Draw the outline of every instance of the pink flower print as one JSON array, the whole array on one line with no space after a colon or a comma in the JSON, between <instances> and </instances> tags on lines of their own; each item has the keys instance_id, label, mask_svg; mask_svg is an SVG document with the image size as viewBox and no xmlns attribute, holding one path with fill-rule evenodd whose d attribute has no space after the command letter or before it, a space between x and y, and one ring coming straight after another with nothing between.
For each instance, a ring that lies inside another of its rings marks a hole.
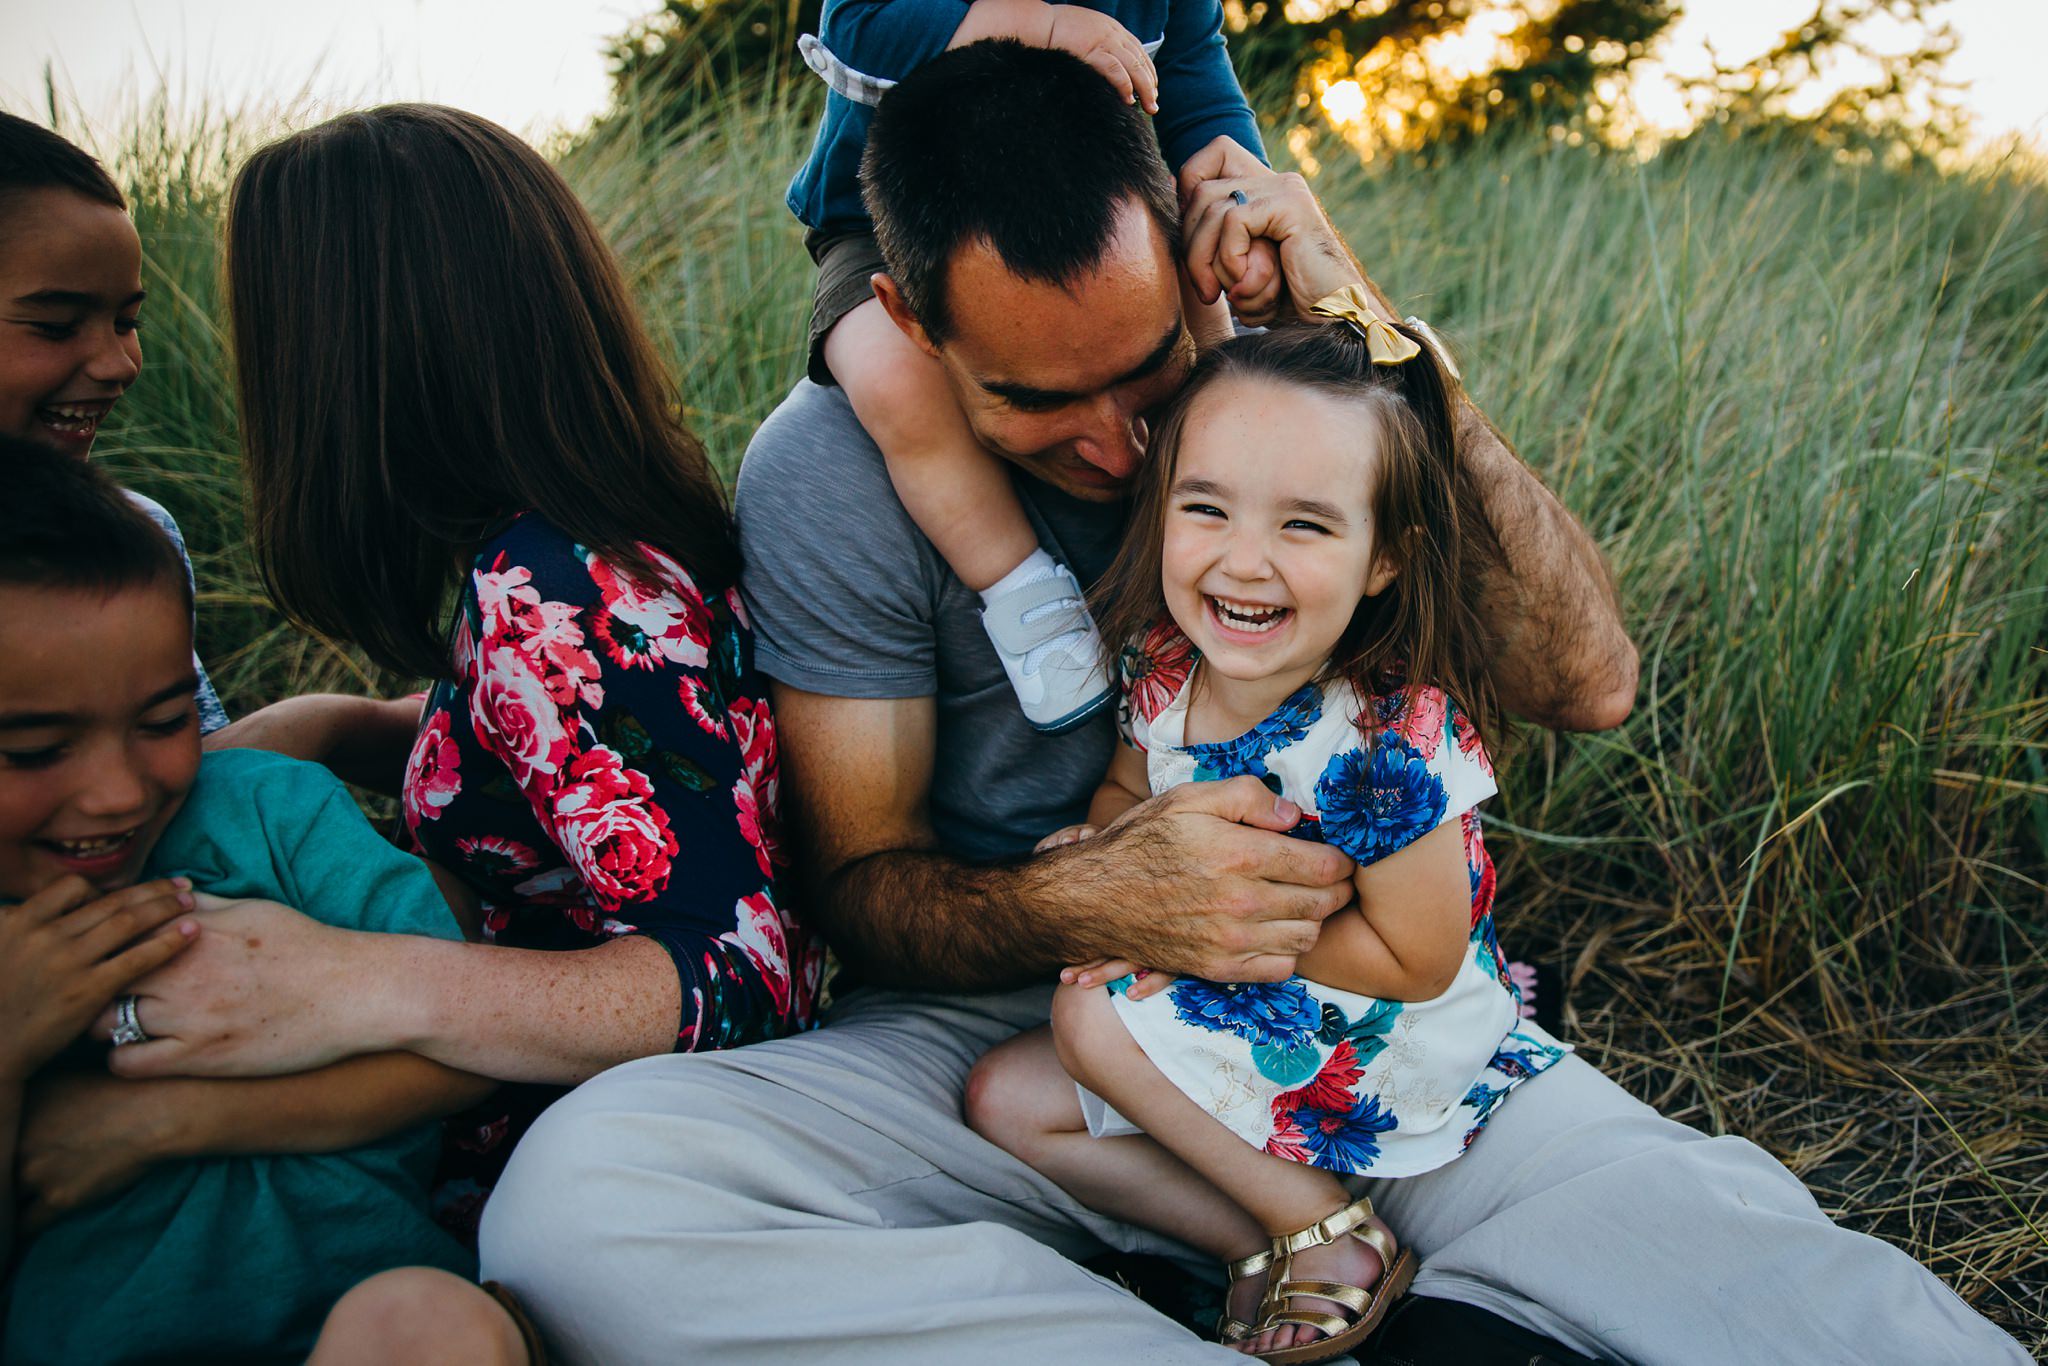
<instances>
[{"instance_id":1,"label":"pink flower print","mask_svg":"<svg viewBox=\"0 0 2048 1366\"><path fill-rule=\"evenodd\" d=\"M612 565L594 552L586 554L586 565L604 600L603 614L594 628L607 653L620 667L653 670L668 662L698 669L707 665L711 623L709 613L684 570L674 561L649 547L640 547L671 585L649 584Z\"/></svg>"},{"instance_id":2,"label":"pink flower print","mask_svg":"<svg viewBox=\"0 0 2048 1366\"><path fill-rule=\"evenodd\" d=\"M486 645L507 640L520 641L528 634L523 619L539 606L539 592L531 586L531 571L524 567L515 566L508 569L478 570L473 575L483 640ZM504 560L502 555L496 563L503 566Z\"/></svg>"},{"instance_id":3,"label":"pink flower print","mask_svg":"<svg viewBox=\"0 0 2048 1366\"><path fill-rule=\"evenodd\" d=\"M1408 703L1395 731L1427 760L1435 758L1440 747L1444 727L1446 699L1441 690L1433 687L1419 686L1409 690Z\"/></svg>"},{"instance_id":4,"label":"pink flower print","mask_svg":"<svg viewBox=\"0 0 2048 1366\"><path fill-rule=\"evenodd\" d=\"M725 600L737 623L742 629L751 631L752 625L741 594L737 587L726 590Z\"/></svg>"},{"instance_id":5,"label":"pink flower print","mask_svg":"<svg viewBox=\"0 0 2048 1366\"><path fill-rule=\"evenodd\" d=\"M1292 1111L1281 1111L1276 1103L1274 1108L1273 1129L1264 1146L1264 1151L1268 1154L1306 1165L1314 1165L1314 1160Z\"/></svg>"},{"instance_id":6,"label":"pink flower print","mask_svg":"<svg viewBox=\"0 0 2048 1366\"><path fill-rule=\"evenodd\" d=\"M652 784L643 773L625 766L619 753L601 744L576 757L563 772L561 783L549 796L556 838L595 899L607 912L651 898L666 885L678 847L664 812L652 800Z\"/></svg>"},{"instance_id":7,"label":"pink flower print","mask_svg":"<svg viewBox=\"0 0 2048 1366\"><path fill-rule=\"evenodd\" d=\"M511 919L511 908L505 905L486 902L483 907L482 934L484 942L495 943L499 935L509 926Z\"/></svg>"},{"instance_id":8,"label":"pink flower print","mask_svg":"<svg viewBox=\"0 0 2048 1366\"><path fill-rule=\"evenodd\" d=\"M720 939L742 950L754 964L773 998L777 1016L787 1016L791 994L788 942L783 918L765 890L741 899L735 906L736 930L721 934Z\"/></svg>"},{"instance_id":9,"label":"pink flower print","mask_svg":"<svg viewBox=\"0 0 2048 1366\"><path fill-rule=\"evenodd\" d=\"M480 744L507 766L515 783L522 789L550 785L572 748L555 701L530 658L512 645L497 643L487 646L482 658L472 706L472 725Z\"/></svg>"},{"instance_id":10,"label":"pink flower print","mask_svg":"<svg viewBox=\"0 0 2048 1366\"><path fill-rule=\"evenodd\" d=\"M1478 811L1468 810L1461 817L1466 859L1473 897L1469 929L1476 930L1482 918L1491 911L1496 891L1496 870L1483 841Z\"/></svg>"},{"instance_id":11,"label":"pink flower print","mask_svg":"<svg viewBox=\"0 0 2048 1366\"><path fill-rule=\"evenodd\" d=\"M458 613L458 619L452 636L451 647L454 676L457 680L466 682L473 678L476 664L476 640L474 630L467 611Z\"/></svg>"},{"instance_id":12,"label":"pink flower print","mask_svg":"<svg viewBox=\"0 0 2048 1366\"><path fill-rule=\"evenodd\" d=\"M551 697L559 706L568 707L579 701L593 709L603 705L603 689L597 681L601 672L597 657L584 647L584 634L578 619L579 609L566 602L540 601L527 621L530 628L520 647L536 664Z\"/></svg>"},{"instance_id":13,"label":"pink flower print","mask_svg":"<svg viewBox=\"0 0 2048 1366\"><path fill-rule=\"evenodd\" d=\"M479 877L496 882L512 875L531 871L539 866L539 858L534 850L521 842L500 836L460 837L456 842L457 849Z\"/></svg>"},{"instance_id":14,"label":"pink flower print","mask_svg":"<svg viewBox=\"0 0 2048 1366\"><path fill-rule=\"evenodd\" d=\"M1273 1097L1271 1107L1277 1121L1284 1112L1290 1113L1301 1108L1341 1112L1350 1110L1356 1101L1355 1092L1361 1073L1352 1043L1347 1039L1337 1044L1314 1077L1303 1086Z\"/></svg>"},{"instance_id":15,"label":"pink flower print","mask_svg":"<svg viewBox=\"0 0 2048 1366\"><path fill-rule=\"evenodd\" d=\"M728 717L732 735L742 751L742 773L732 792L742 833L754 850L763 876L772 876L775 864L787 862L779 844L779 763L773 720L765 705L746 697L734 702Z\"/></svg>"},{"instance_id":16,"label":"pink flower print","mask_svg":"<svg viewBox=\"0 0 2048 1366\"><path fill-rule=\"evenodd\" d=\"M1476 760L1484 772L1490 777L1495 773L1490 757L1485 749L1477 728L1468 716L1460 709L1454 708L1453 731L1460 751Z\"/></svg>"},{"instance_id":17,"label":"pink flower print","mask_svg":"<svg viewBox=\"0 0 2048 1366\"><path fill-rule=\"evenodd\" d=\"M536 874L515 885L512 890L520 903L558 907L567 907L587 904L590 896L581 879L572 869L565 867L554 867Z\"/></svg>"},{"instance_id":18,"label":"pink flower print","mask_svg":"<svg viewBox=\"0 0 2048 1366\"><path fill-rule=\"evenodd\" d=\"M712 710L710 686L700 673L684 673L679 684L679 697L688 713L705 732L722 740L729 738L725 721Z\"/></svg>"},{"instance_id":19,"label":"pink flower print","mask_svg":"<svg viewBox=\"0 0 2048 1366\"><path fill-rule=\"evenodd\" d=\"M446 711L437 711L419 730L409 756L402 784L402 808L408 830L416 834L423 821L438 819L444 809L459 795L461 784L459 748L452 739L450 717Z\"/></svg>"},{"instance_id":20,"label":"pink flower print","mask_svg":"<svg viewBox=\"0 0 2048 1366\"><path fill-rule=\"evenodd\" d=\"M1192 644L1171 621L1162 621L1151 628L1139 644L1124 648L1120 664L1130 708L1148 724L1157 718L1181 691L1193 667L1196 658Z\"/></svg>"}]
</instances>

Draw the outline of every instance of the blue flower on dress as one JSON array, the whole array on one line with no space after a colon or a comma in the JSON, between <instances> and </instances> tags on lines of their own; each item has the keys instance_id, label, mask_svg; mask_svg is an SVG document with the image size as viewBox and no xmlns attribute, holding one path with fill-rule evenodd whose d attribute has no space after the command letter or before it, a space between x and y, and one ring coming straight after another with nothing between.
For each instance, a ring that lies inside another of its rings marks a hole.
<instances>
[{"instance_id":1,"label":"blue flower on dress","mask_svg":"<svg viewBox=\"0 0 2048 1366\"><path fill-rule=\"evenodd\" d=\"M1275 712L1243 735L1232 740L1190 745L1183 750L1197 763L1196 780L1220 780L1245 775L1266 777L1265 756L1301 740L1322 714L1322 695L1313 681L1292 694Z\"/></svg>"},{"instance_id":2,"label":"blue flower on dress","mask_svg":"<svg viewBox=\"0 0 2048 1366\"><path fill-rule=\"evenodd\" d=\"M1178 1020L1193 1026L1236 1035L1255 1045L1289 1049L1312 1042L1321 1024L1321 1007L1298 978L1276 983L1218 983L1195 978L1181 978L1169 990Z\"/></svg>"},{"instance_id":3,"label":"blue flower on dress","mask_svg":"<svg viewBox=\"0 0 2048 1366\"><path fill-rule=\"evenodd\" d=\"M1360 1096L1348 1110L1324 1109L1308 1105L1297 1107L1291 1115L1315 1166L1329 1170L1359 1173L1367 1171L1380 1152L1377 1135L1398 1128L1397 1116L1381 1110L1377 1096Z\"/></svg>"},{"instance_id":4,"label":"blue flower on dress","mask_svg":"<svg viewBox=\"0 0 2048 1366\"><path fill-rule=\"evenodd\" d=\"M1371 750L1354 749L1332 756L1317 784L1316 798L1325 839L1363 864L1372 863L1402 848L1439 824L1448 804L1441 780L1430 770L1421 753L1395 733L1383 733Z\"/></svg>"}]
</instances>

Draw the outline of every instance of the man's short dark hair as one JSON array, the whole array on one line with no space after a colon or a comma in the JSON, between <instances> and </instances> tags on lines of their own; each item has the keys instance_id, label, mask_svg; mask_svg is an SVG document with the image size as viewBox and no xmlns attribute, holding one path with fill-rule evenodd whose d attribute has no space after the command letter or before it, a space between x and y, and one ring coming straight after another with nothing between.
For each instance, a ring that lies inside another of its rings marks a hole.
<instances>
[{"instance_id":1,"label":"man's short dark hair","mask_svg":"<svg viewBox=\"0 0 2048 1366\"><path fill-rule=\"evenodd\" d=\"M125 210L126 202L118 187L98 160L60 135L25 119L0 111L0 207L19 193L46 188L68 189L99 203Z\"/></svg>"},{"instance_id":2,"label":"man's short dark hair","mask_svg":"<svg viewBox=\"0 0 2048 1366\"><path fill-rule=\"evenodd\" d=\"M1178 240L1178 195L1146 114L1124 100L1102 76L1070 53L990 39L941 54L905 78L882 98L873 118L861 167L862 192L888 269L930 340L941 343L951 328L945 286L952 255L964 243L985 239L1012 273L1023 279L1070 285L1101 261L1110 243L1119 205L1133 196L1145 206L1170 244Z\"/></svg>"},{"instance_id":3,"label":"man's short dark hair","mask_svg":"<svg viewBox=\"0 0 2048 1366\"><path fill-rule=\"evenodd\" d=\"M111 479L84 460L32 442L0 436L0 479L8 493L0 502L0 585L91 590L107 593L163 583L189 602L190 588L182 558L165 532Z\"/></svg>"}]
</instances>

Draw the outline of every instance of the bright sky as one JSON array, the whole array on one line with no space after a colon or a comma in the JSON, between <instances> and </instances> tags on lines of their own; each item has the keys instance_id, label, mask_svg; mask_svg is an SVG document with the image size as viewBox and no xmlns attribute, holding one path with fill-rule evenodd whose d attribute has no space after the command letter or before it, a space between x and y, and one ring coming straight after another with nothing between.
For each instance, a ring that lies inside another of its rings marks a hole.
<instances>
[{"instance_id":1,"label":"bright sky","mask_svg":"<svg viewBox=\"0 0 2048 1366\"><path fill-rule=\"evenodd\" d=\"M653 5L642 0L126 0L0 0L0 107L41 117L45 63L95 127L117 124L126 108L168 83L177 107L260 111L306 99L316 111L394 99L427 99L464 106L528 134L580 125L601 107L608 91L600 45ZM2048 84L2039 67L2048 47L2048 0L1951 0L1941 11L1961 36L1950 73L1971 86L1966 96L1987 137L2023 130L2048 143ZM1811 0L1693 0L1664 53L1674 71L1698 69L1710 43L1727 63L1763 49L1777 32L1811 13Z\"/></svg>"}]
</instances>

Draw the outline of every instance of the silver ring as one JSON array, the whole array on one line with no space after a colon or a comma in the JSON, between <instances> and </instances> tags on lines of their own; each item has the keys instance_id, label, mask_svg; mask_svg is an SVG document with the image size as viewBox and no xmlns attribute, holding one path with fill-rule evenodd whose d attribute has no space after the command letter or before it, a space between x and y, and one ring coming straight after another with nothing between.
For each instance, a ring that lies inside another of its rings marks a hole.
<instances>
[{"instance_id":1,"label":"silver ring","mask_svg":"<svg viewBox=\"0 0 2048 1366\"><path fill-rule=\"evenodd\" d=\"M1242 207L1248 205L1248 199L1245 193L1242 189L1235 189L1230 192L1229 198L1238 206Z\"/></svg>"},{"instance_id":2,"label":"silver ring","mask_svg":"<svg viewBox=\"0 0 2048 1366\"><path fill-rule=\"evenodd\" d=\"M140 1025L137 1012L137 998L131 994L119 997L115 1004L116 1023L111 1035L111 1043L117 1047L149 1041L149 1037Z\"/></svg>"}]
</instances>

